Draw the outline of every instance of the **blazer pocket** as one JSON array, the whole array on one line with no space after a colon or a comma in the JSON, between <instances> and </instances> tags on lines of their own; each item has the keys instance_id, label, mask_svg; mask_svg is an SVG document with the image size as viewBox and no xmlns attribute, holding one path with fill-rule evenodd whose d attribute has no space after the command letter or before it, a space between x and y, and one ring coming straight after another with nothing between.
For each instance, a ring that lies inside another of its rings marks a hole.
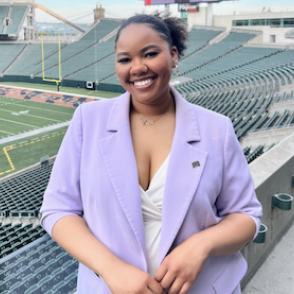
<instances>
[{"instance_id":1,"label":"blazer pocket","mask_svg":"<svg viewBox=\"0 0 294 294\"><path fill-rule=\"evenodd\" d=\"M247 264L245 260L239 252L233 254L227 264L227 265L222 273L213 284L213 287L216 293L217 294L241 294L241 293L238 287L239 284L246 272L247 268Z\"/></svg>"}]
</instances>

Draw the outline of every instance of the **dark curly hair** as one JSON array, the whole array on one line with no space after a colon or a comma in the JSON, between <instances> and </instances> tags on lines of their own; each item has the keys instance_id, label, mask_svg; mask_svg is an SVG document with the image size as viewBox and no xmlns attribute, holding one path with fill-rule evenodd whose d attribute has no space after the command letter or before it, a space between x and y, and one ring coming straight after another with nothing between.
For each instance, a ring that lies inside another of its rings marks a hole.
<instances>
[{"instance_id":1,"label":"dark curly hair","mask_svg":"<svg viewBox=\"0 0 294 294\"><path fill-rule=\"evenodd\" d=\"M146 24L153 28L153 29L159 33L160 37L166 41L169 45L171 47L175 46L177 48L179 57L180 59L184 55L184 51L187 47L186 44L188 37L187 26L185 22L179 18L173 17L169 14L156 12L156 13L152 15L140 14L134 16L129 18L130 19L125 20L119 29L116 37L115 44L116 44L119 38L121 33L125 28L131 24Z\"/></svg>"}]
</instances>

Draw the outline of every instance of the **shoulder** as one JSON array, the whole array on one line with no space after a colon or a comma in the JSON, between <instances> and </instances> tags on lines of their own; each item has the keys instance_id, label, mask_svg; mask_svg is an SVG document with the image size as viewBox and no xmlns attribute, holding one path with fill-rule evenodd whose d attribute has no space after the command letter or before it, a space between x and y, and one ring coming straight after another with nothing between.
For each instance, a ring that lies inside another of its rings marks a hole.
<instances>
[{"instance_id":1,"label":"shoulder","mask_svg":"<svg viewBox=\"0 0 294 294\"><path fill-rule=\"evenodd\" d=\"M114 104L120 97L119 95L119 97L94 101L81 104L78 108L80 112L84 115L88 115L100 113L110 112Z\"/></svg>"},{"instance_id":2,"label":"shoulder","mask_svg":"<svg viewBox=\"0 0 294 294\"><path fill-rule=\"evenodd\" d=\"M225 133L232 127L232 123L229 117L223 115L213 111L205 108L198 105L193 104L185 100L185 104L189 107L194 114L194 116L198 124L199 129L203 135L211 133L212 130L215 131L217 130Z\"/></svg>"}]
</instances>

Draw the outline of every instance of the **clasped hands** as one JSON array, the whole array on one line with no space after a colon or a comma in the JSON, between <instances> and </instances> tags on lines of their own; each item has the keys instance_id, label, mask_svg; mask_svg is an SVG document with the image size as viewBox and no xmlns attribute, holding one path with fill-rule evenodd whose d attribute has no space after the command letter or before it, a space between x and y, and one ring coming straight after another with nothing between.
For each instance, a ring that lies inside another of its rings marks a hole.
<instances>
[{"instance_id":1,"label":"clasped hands","mask_svg":"<svg viewBox=\"0 0 294 294\"><path fill-rule=\"evenodd\" d=\"M164 259L153 278L149 274L134 266L127 263L125 263L120 266L116 266L115 273L112 270L112 278L106 280L112 294L166 294L186 294L200 273L207 256L203 244L200 245L193 236L178 246L168 255Z\"/></svg>"}]
</instances>

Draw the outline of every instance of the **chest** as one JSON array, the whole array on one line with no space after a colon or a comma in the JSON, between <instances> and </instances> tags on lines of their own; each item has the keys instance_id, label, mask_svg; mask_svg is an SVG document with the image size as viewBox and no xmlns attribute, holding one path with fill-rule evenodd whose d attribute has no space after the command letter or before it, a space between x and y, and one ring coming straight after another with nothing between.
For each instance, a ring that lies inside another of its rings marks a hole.
<instances>
[{"instance_id":1,"label":"chest","mask_svg":"<svg viewBox=\"0 0 294 294\"><path fill-rule=\"evenodd\" d=\"M173 141L175 126L175 120L173 116L162 119L162 120L151 126L146 126L142 124L137 121L131 121L131 133L134 152L135 157L137 166L139 181L141 187L146 191L152 179L156 173L162 165L170 153Z\"/></svg>"}]
</instances>

